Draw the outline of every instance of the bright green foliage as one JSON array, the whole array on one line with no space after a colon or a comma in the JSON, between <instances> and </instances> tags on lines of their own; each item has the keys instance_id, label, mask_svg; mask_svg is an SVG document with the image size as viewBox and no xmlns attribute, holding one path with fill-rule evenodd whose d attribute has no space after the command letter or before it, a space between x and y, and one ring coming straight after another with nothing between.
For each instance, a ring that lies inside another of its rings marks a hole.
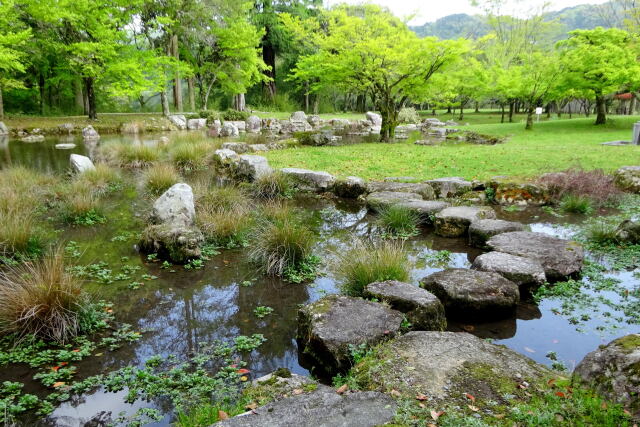
<instances>
[{"instance_id":1,"label":"bright green foliage","mask_svg":"<svg viewBox=\"0 0 640 427\"><path fill-rule=\"evenodd\" d=\"M16 78L16 75L25 72L25 65L27 61L27 56L23 48L25 43L31 36L31 31L21 26L17 18L17 13L14 0L8 0L0 3L0 120L4 115L2 92L3 88L16 87L22 87L22 83Z\"/></svg>"},{"instance_id":2,"label":"bright green foliage","mask_svg":"<svg viewBox=\"0 0 640 427\"><path fill-rule=\"evenodd\" d=\"M606 112L605 103L607 95L624 87L635 87L639 83L638 76L640 69L637 62L637 54L634 48L632 36L625 31L616 28L606 29L600 27L593 30L576 30L571 32L568 40L558 43L558 47L562 50L561 56L565 69L565 87L584 92L591 99L595 99L597 106L597 115L596 124L604 124L606 120Z\"/></svg>"}]
</instances>

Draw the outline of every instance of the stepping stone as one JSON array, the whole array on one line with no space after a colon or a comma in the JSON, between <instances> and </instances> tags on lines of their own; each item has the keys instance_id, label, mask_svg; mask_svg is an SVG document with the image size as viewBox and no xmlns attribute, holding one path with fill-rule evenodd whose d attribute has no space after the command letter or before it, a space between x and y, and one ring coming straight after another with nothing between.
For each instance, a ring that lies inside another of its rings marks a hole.
<instances>
[{"instance_id":1,"label":"stepping stone","mask_svg":"<svg viewBox=\"0 0 640 427\"><path fill-rule=\"evenodd\" d=\"M511 316L519 302L520 296L518 286L497 273L463 269L448 269L428 276L421 280L421 286L436 295L444 305L447 316L463 319L494 318Z\"/></svg>"},{"instance_id":2,"label":"stepping stone","mask_svg":"<svg viewBox=\"0 0 640 427\"><path fill-rule=\"evenodd\" d=\"M509 232L492 237L486 244L492 250L531 259L539 262L543 267L548 281L560 281L576 275L582 270L584 258L584 251L581 245L576 242L557 238L542 233L528 232Z\"/></svg>"},{"instance_id":3,"label":"stepping stone","mask_svg":"<svg viewBox=\"0 0 640 427\"><path fill-rule=\"evenodd\" d=\"M526 288L540 286L546 282L546 277L544 269L538 261L523 257L500 252L491 252L478 256L474 261L471 268L479 271L492 272L497 273L516 284L522 288Z\"/></svg>"},{"instance_id":4,"label":"stepping stone","mask_svg":"<svg viewBox=\"0 0 640 427\"><path fill-rule=\"evenodd\" d=\"M473 186L471 182L467 181L463 178L459 177L448 177L446 178L442 178L425 181L425 183L432 186L438 198L450 198L459 196L469 191L471 191Z\"/></svg>"},{"instance_id":5,"label":"stepping stone","mask_svg":"<svg viewBox=\"0 0 640 427\"><path fill-rule=\"evenodd\" d=\"M435 233L443 237L459 237L465 235L468 231L470 224L476 221L484 219L495 219L497 214L489 207L465 206L448 207L435 215Z\"/></svg>"},{"instance_id":6,"label":"stepping stone","mask_svg":"<svg viewBox=\"0 0 640 427\"><path fill-rule=\"evenodd\" d=\"M383 192L402 192L415 193L420 195L422 199L429 200L435 200L436 195L432 186L428 184L422 183L386 182L369 182L367 186L370 193Z\"/></svg>"},{"instance_id":7,"label":"stepping stone","mask_svg":"<svg viewBox=\"0 0 640 427\"><path fill-rule=\"evenodd\" d=\"M68 149L72 149L76 147L76 144L70 143L59 143L61 144L56 144L55 147L57 149L64 150Z\"/></svg>"},{"instance_id":8,"label":"stepping stone","mask_svg":"<svg viewBox=\"0 0 640 427\"><path fill-rule=\"evenodd\" d=\"M384 305L359 298L355 298L339 295L330 295L314 303L302 307L298 313L298 333L297 337L300 351L311 360L316 368L330 376L346 371L352 366L351 346L357 347L361 345L372 346L386 339L392 338L400 330L404 315L399 312L386 307Z\"/></svg>"},{"instance_id":9,"label":"stepping stone","mask_svg":"<svg viewBox=\"0 0 640 427\"><path fill-rule=\"evenodd\" d=\"M465 393L473 395L477 401L500 401L505 394L517 395L523 391L519 387L535 389L531 385L544 383L554 372L505 346L493 344L485 340L463 332L414 331L408 333L381 345L376 351L377 362L358 365L351 371L355 377L367 378L372 389L395 390L404 398L415 400L417 393L428 396L428 405L435 408L444 407L443 403L466 408L471 403Z\"/></svg>"},{"instance_id":10,"label":"stepping stone","mask_svg":"<svg viewBox=\"0 0 640 427\"><path fill-rule=\"evenodd\" d=\"M290 176L300 185L303 190L316 191L318 192L327 190L335 181L335 177L328 173L323 171L316 171L294 168L285 168L280 171L286 175Z\"/></svg>"},{"instance_id":11,"label":"stepping stone","mask_svg":"<svg viewBox=\"0 0 640 427\"><path fill-rule=\"evenodd\" d=\"M449 207L449 203L439 201L417 200L411 200L397 203L397 205L405 207L419 215L422 224L432 224L434 218L437 213Z\"/></svg>"},{"instance_id":12,"label":"stepping stone","mask_svg":"<svg viewBox=\"0 0 640 427\"><path fill-rule=\"evenodd\" d=\"M443 305L437 297L431 293L417 286L407 283L390 280L392 281L378 282L367 285L365 289L365 296L369 298L375 298L386 303L393 309L406 314L408 320L412 325L412 330L445 330L446 326L446 319Z\"/></svg>"},{"instance_id":13,"label":"stepping stone","mask_svg":"<svg viewBox=\"0 0 640 427\"><path fill-rule=\"evenodd\" d=\"M374 211L377 211L383 208L403 202L416 201L420 201L424 200L420 194L405 192L385 192L375 192L368 195L366 201L369 208Z\"/></svg>"},{"instance_id":14,"label":"stepping stone","mask_svg":"<svg viewBox=\"0 0 640 427\"><path fill-rule=\"evenodd\" d=\"M486 248L486 242L493 236L507 232L521 231L525 230L524 225L520 223L502 220L492 219L485 219L472 222L469 228L469 242L471 246L482 248Z\"/></svg>"},{"instance_id":15,"label":"stepping stone","mask_svg":"<svg viewBox=\"0 0 640 427\"><path fill-rule=\"evenodd\" d=\"M336 196L344 198L356 199L363 194L367 193L366 183L361 177L350 176L345 179L336 181L333 186L333 191Z\"/></svg>"}]
</instances>

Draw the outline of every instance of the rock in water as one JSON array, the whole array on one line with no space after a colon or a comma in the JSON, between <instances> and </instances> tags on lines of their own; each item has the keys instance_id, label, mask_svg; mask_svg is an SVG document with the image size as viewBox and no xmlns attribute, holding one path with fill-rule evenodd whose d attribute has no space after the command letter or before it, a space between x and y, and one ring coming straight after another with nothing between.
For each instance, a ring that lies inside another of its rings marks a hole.
<instances>
[{"instance_id":1,"label":"rock in water","mask_svg":"<svg viewBox=\"0 0 640 427\"><path fill-rule=\"evenodd\" d=\"M345 179L336 181L333 186L333 192L339 197L345 198L356 199L367 192L366 182L362 178L353 176L350 176Z\"/></svg>"},{"instance_id":2,"label":"rock in water","mask_svg":"<svg viewBox=\"0 0 640 427\"><path fill-rule=\"evenodd\" d=\"M301 189L318 192L325 191L335 183L335 177L328 173L323 171L316 171L294 168L286 168L281 170L282 173L293 178L295 182L299 185Z\"/></svg>"},{"instance_id":3,"label":"rock in water","mask_svg":"<svg viewBox=\"0 0 640 427\"><path fill-rule=\"evenodd\" d=\"M468 231L470 224L476 221L486 219L495 219L496 215L492 208L487 207L465 206L457 206L444 209L435 215L435 233L444 237L459 237L465 235Z\"/></svg>"},{"instance_id":4,"label":"rock in water","mask_svg":"<svg viewBox=\"0 0 640 427\"><path fill-rule=\"evenodd\" d=\"M402 192L385 192L375 192L368 195L367 200L367 205L371 210L377 211L386 207L404 202L413 201L424 201L421 195L416 193Z\"/></svg>"},{"instance_id":5,"label":"rock in water","mask_svg":"<svg viewBox=\"0 0 640 427\"><path fill-rule=\"evenodd\" d=\"M490 252L479 256L475 259L472 265L472 269L488 272L494 272L499 274L523 288L527 288L539 286L545 283L546 277L544 269L538 261L528 258L508 254L500 252Z\"/></svg>"},{"instance_id":6,"label":"rock in water","mask_svg":"<svg viewBox=\"0 0 640 427\"><path fill-rule=\"evenodd\" d=\"M485 219L472 222L469 228L469 242L471 246L482 248L486 248L486 242L493 236L507 232L524 231L524 225L520 223L494 219Z\"/></svg>"},{"instance_id":7,"label":"rock in water","mask_svg":"<svg viewBox=\"0 0 640 427\"><path fill-rule=\"evenodd\" d=\"M351 345L357 347L361 345L372 346L386 339L392 338L400 330L403 317L402 313L388 308L381 304L368 301L363 299L337 295L330 295L314 303L302 307L298 313L298 332L297 336L300 351L309 358L314 367L331 376L349 369L352 363Z\"/></svg>"},{"instance_id":8,"label":"rock in water","mask_svg":"<svg viewBox=\"0 0 640 427\"><path fill-rule=\"evenodd\" d=\"M479 401L501 401L506 393L515 395L524 381L534 384L553 374L549 369L504 346L500 346L466 333L421 331L409 333L381 345L377 350L377 356L375 360L355 366L352 372L353 378L367 378L369 389L395 390L402 395L413 400L418 393L428 396L430 407L438 408L440 403L457 404L465 408L470 403L465 393L472 395Z\"/></svg>"},{"instance_id":9,"label":"rock in water","mask_svg":"<svg viewBox=\"0 0 640 427\"><path fill-rule=\"evenodd\" d=\"M72 143L59 143L61 144L56 144L55 147L57 149L63 150L72 149L76 147L76 144Z\"/></svg>"},{"instance_id":10,"label":"rock in water","mask_svg":"<svg viewBox=\"0 0 640 427\"><path fill-rule=\"evenodd\" d=\"M85 140L92 141L96 141L100 139L100 136L96 130L90 125L89 125L82 130L83 139Z\"/></svg>"},{"instance_id":11,"label":"rock in water","mask_svg":"<svg viewBox=\"0 0 640 427\"><path fill-rule=\"evenodd\" d=\"M75 173L82 173L88 170L93 170L96 168L90 158L81 155L75 154L71 154L70 159L71 167Z\"/></svg>"},{"instance_id":12,"label":"rock in water","mask_svg":"<svg viewBox=\"0 0 640 427\"><path fill-rule=\"evenodd\" d=\"M487 243L488 247L493 250L536 260L543 266L548 281L559 281L578 274L583 267L584 253L582 246L576 242L557 238L542 233L526 232L509 232L492 237Z\"/></svg>"},{"instance_id":13,"label":"rock in water","mask_svg":"<svg viewBox=\"0 0 640 427\"><path fill-rule=\"evenodd\" d=\"M618 240L629 243L634 244L640 244L640 220L626 220L621 223L616 232L616 236Z\"/></svg>"},{"instance_id":14,"label":"rock in water","mask_svg":"<svg viewBox=\"0 0 640 427\"><path fill-rule=\"evenodd\" d=\"M640 334L632 334L612 341L605 346L601 346L586 356L575 369L574 374L596 390L600 394L607 399L626 406L636 418L640 415Z\"/></svg>"},{"instance_id":15,"label":"rock in water","mask_svg":"<svg viewBox=\"0 0 640 427\"><path fill-rule=\"evenodd\" d=\"M640 194L640 166L628 166L620 168L616 171L614 177L616 185L623 190L626 191L635 193Z\"/></svg>"},{"instance_id":16,"label":"rock in water","mask_svg":"<svg viewBox=\"0 0 640 427\"><path fill-rule=\"evenodd\" d=\"M392 182L369 182L367 186L370 193L383 192L402 192L413 193L421 195L421 198L425 200L432 200L436 199L434 189L428 184Z\"/></svg>"},{"instance_id":17,"label":"rock in water","mask_svg":"<svg viewBox=\"0 0 640 427\"><path fill-rule=\"evenodd\" d=\"M192 227L195 223L195 209L193 192L190 186L184 183L179 183L174 185L158 198L154 204L151 217L152 222L156 224L167 224L173 227Z\"/></svg>"},{"instance_id":18,"label":"rock in water","mask_svg":"<svg viewBox=\"0 0 640 427\"><path fill-rule=\"evenodd\" d=\"M421 280L421 286L434 294L442 301L447 315L466 320L473 320L481 318L493 318L506 317L512 315L520 299L519 289L517 285L496 273L462 269L448 269L428 276Z\"/></svg>"},{"instance_id":19,"label":"rock in water","mask_svg":"<svg viewBox=\"0 0 640 427\"><path fill-rule=\"evenodd\" d=\"M367 285L365 289L365 296L371 298L375 298L387 304L393 309L406 314L408 320L411 324L412 330L445 330L447 324L443 305L437 297L431 293L417 286L407 283L393 281L378 282Z\"/></svg>"}]
</instances>

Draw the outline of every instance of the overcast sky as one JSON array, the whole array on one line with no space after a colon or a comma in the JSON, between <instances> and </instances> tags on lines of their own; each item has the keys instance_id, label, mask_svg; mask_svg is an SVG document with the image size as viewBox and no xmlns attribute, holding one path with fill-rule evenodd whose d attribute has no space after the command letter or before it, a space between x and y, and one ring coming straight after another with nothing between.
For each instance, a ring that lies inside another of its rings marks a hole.
<instances>
[{"instance_id":1,"label":"overcast sky","mask_svg":"<svg viewBox=\"0 0 640 427\"><path fill-rule=\"evenodd\" d=\"M470 14L479 13L479 11L470 6L470 0L372 0L369 2L388 7L397 15L403 17L415 14L415 18L410 22L413 24L420 24L427 22L434 21L444 16L457 13L466 13ZM551 10L556 10L575 5L588 3L592 4L603 3L608 0L551 0ZM363 3L363 0L324 0L325 5L332 5L344 2L354 4ZM527 5L542 4L544 0L523 0Z\"/></svg>"}]
</instances>

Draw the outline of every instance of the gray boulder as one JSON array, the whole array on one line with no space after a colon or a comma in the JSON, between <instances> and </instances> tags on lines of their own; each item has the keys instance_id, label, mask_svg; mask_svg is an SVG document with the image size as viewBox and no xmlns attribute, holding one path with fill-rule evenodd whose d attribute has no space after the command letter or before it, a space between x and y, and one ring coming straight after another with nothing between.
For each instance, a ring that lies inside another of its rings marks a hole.
<instances>
[{"instance_id":1,"label":"gray boulder","mask_svg":"<svg viewBox=\"0 0 640 427\"><path fill-rule=\"evenodd\" d=\"M223 143L221 148L224 149L231 150L237 153L238 154L244 154L250 152L250 148L248 144L243 142L226 142L228 143Z\"/></svg>"},{"instance_id":2,"label":"gray boulder","mask_svg":"<svg viewBox=\"0 0 640 427\"><path fill-rule=\"evenodd\" d=\"M521 289L539 286L546 282L546 277L544 269L538 261L523 257L508 254L500 252L490 252L479 256L474 261L471 268L476 270L497 273L518 285Z\"/></svg>"},{"instance_id":3,"label":"gray boulder","mask_svg":"<svg viewBox=\"0 0 640 427\"><path fill-rule=\"evenodd\" d=\"M262 125L262 121L258 116L252 115L247 118L246 123L246 131L249 133L256 134L261 132Z\"/></svg>"},{"instance_id":4,"label":"gray boulder","mask_svg":"<svg viewBox=\"0 0 640 427\"><path fill-rule=\"evenodd\" d=\"M312 125L308 121L307 114L303 111L298 111L293 113L290 117L290 128L291 126L290 132L308 132L313 130Z\"/></svg>"},{"instance_id":5,"label":"gray boulder","mask_svg":"<svg viewBox=\"0 0 640 427\"><path fill-rule=\"evenodd\" d=\"M459 177L449 177L445 178L440 178L426 181L424 182L432 186L438 198L450 198L459 196L469 191L471 191L473 186L471 182L467 181L463 178Z\"/></svg>"},{"instance_id":6,"label":"gray boulder","mask_svg":"<svg viewBox=\"0 0 640 427\"><path fill-rule=\"evenodd\" d=\"M142 234L140 245L141 250L146 253L156 253L162 258L168 259L175 263L182 264L187 262L192 259L201 257L201 246L204 242L204 238L201 232L196 227L190 226L174 226L170 224L149 225Z\"/></svg>"},{"instance_id":7,"label":"gray boulder","mask_svg":"<svg viewBox=\"0 0 640 427\"><path fill-rule=\"evenodd\" d=\"M9 134L9 130L7 126L6 126L4 122L0 122L0 135L7 135Z\"/></svg>"},{"instance_id":8,"label":"gray boulder","mask_svg":"<svg viewBox=\"0 0 640 427\"><path fill-rule=\"evenodd\" d=\"M95 141L100 139L100 136L96 130L90 125L89 125L82 130L83 140Z\"/></svg>"},{"instance_id":9,"label":"gray boulder","mask_svg":"<svg viewBox=\"0 0 640 427\"><path fill-rule=\"evenodd\" d=\"M367 186L370 193L381 192L400 192L415 193L421 195L421 198L427 200L432 200L436 199L434 189L429 184L392 182L369 182Z\"/></svg>"},{"instance_id":10,"label":"gray boulder","mask_svg":"<svg viewBox=\"0 0 640 427\"><path fill-rule=\"evenodd\" d=\"M379 129L381 127L382 123L382 117L378 114L374 112L367 112L366 115L366 119L371 122L372 126Z\"/></svg>"},{"instance_id":11,"label":"gray boulder","mask_svg":"<svg viewBox=\"0 0 640 427\"><path fill-rule=\"evenodd\" d=\"M577 275L583 267L584 253L582 246L576 242L557 238L542 233L526 232L509 232L492 237L486 244L492 250L532 259L538 261L543 266L548 281L559 281Z\"/></svg>"},{"instance_id":12,"label":"gray boulder","mask_svg":"<svg viewBox=\"0 0 640 427\"><path fill-rule=\"evenodd\" d=\"M339 295L330 295L314 303L302 307L298 312L298 330L297 337L300 349L305 356L312 360L314 366L326 374L333 375L348 370L352 364L352 358L350 346L373 346L386 339L392 338L400 330L403 317L402 313L388 308L381 304L372 302L359 298L355 298Z\"/></svg>"},{"instance_id":13,"label":"gray boulder","mask_svg":"<svg viewBox=\"0 0 640 427\"><path fill-rule=\"evenodd\" d=\"M262 119L262 128L265 134L273 137L279 135L282 130L282 125L278 119L272 118Z\"/></svg>"},{"instance_id":14,"label":"gray boulder","mask_svg":"<svg viewBox=\"0 0 640 427\"><path fill-rule=\"evenodd\" d=\"M95 167L91 159L85 156L80 155L76 154L70 154L70 163L72 168L75 173L82 173L88 170L94 170Z\"/></svg>"},{"instance_id":15,"label":"gray boulder","mask_svg":"<svg viewBox=\"0 0 640 427\"><path fill-rule=\"evenodd\" d=\"M271 174L273 170L269 165L268 160L262 156L242 154L240 157L238 162L235 166L235 174L239 179L243 179L251 182L265 175Z\"/></svg>"},{"instance_id":16,"label":"gray boulder","mask_svg":"<svg viewBox=\"0 0 640 427\"><path fill-rule=\"evenodd\" d=\"M608 400L624 405L637 419L640 415L640 334L632 334L617 339L604 346L600 347L586 356L575 369L574 376L582 380Z\"/></svg>"},{"instance_id":17,"label":"gray boulder","mask_svg":"<svg viewBox=\"0 0 640 427\"><path fill-rule=\"evenodd\" d=\"M407 192L375 192L368 195L366 201L368 207L372 210L376 211L382 208L403 202L414 201L422 201L424 200L420 194Z\"/></svg>"},{"instance_id":18,"label":"gray boulder","mask_svg":"<svg viewBox=\"0 0 640 427\"><path fill-rule=\"evenodd\" d=\"M335 177L328 173L323 171L317 171L295 168L283 168L280 172L293 178L301 189L311 191L325 191L335 183Z\"/></svg>"},{"instance_id":19,"label":"gray boulder","mask_svg":"<svg viewBox=\"0 0 640 427\"><path fill-rule=\"evenodd\" d=\"M486 219L495 219L497 214L489 207L465 206L448 207L436 214L434 223L436 234L445 237L459 237L466 234L471 224L476 221Z\"/></svg>"},{"instance_id":20,"label":"gray boulder","mask_svg":"<svg viewBox=\"0 0 640 427\"><path fill-rule=\"evenodd\" d=\"M219 149L215 151L213 156L214 160L217 164L221 166L225 166L237 163L240 158L237 152L230 149L226 149L222 148L224 149Z\"/></svg>"},{"instance_id":21,"label":"gray boulder","mask_svg":"<svg viewBox=\"0 0 640 427\"><path fill-rule=\"evenodd\" d=\"M620 241L629 243L634 244L640 244L640 220L626 220L621 223L616 232L616 238Z\"/></svg>"},{"instance_id":22,"label":"gray boulder","mask_svg":"<svg viewBox=\"0 0 640 427\"><path fill-rule=\"evenodd\" d=\"M308 119L306 113L303 111L297 111L293 113L292 113L290 117L291 122L296 121L308 121Z\"/></svg>"},{"instance_id":23,"label":"gray boulder","mask_svg":"<svg viewBox=\"0 0 640 427\"><path fill-rule=\"evenodd\" d=\"M211 123L209 123L209 127L207 133L208 137L216 138L221 136L222 124L221 120L216 119Z\"/></svg>"},{"instance_id":24,"label":"gray boulder","mask_svg":"<svg viewBox=\"0 0 640 427\"><path fill-rule=\"evenodd\" d=\"M628 167L623 167L617 170L614 175L615 182L618 187L625 191L640 194L640 166L626 166Z\"/></svg>"},{"instance_id":25,"label":"gray boulder","mask_svg":"<svg viewBox=\"0 0 640 427\"><path fill-rule=\"evenodd\" d=\"M254 153L261 152L265 152L270 151L270 147L264 144L250 144L249 147L250 152Z\"/></svg>"},{"instance_id":26,"label":"gray boulder","mask_svg":"<svg viewBox=\"0 0 640 427\"><path fill-rule=\"evenodd\" d=\"M407 283L393 281L378 282L370 284L365 287L365 296L369 298L375 298L387 304L393 309L405 313L408 321L412 324L411 328L414 330L446 330L446 319L443 305L437 297L431 293L417 286Z\"/></svg>"},{"instance_id":27,"label":"gray boulder","mask_svg":"<svg viewBox=\"0 0 640 427\"><path fill-rule=\"evenodd\" d=\"M443 303L447 316L452 316L464 319L495 318L512 315L520 299L519 289L517 285L496 273L464 269L448 269L428 276L421 280L421 286L436 295Z\"/></svg>"},{"instance_id":28,"label":"gray boulder","mask_svg":"<svg viewBox=\"0 0 640 427\"><path fill-rule=\"evenodd\" d=\"M187 128L190 130L200 130L206 128L207 124L207 120L203 118L198 118L200 119L189 119L187 122Z\"/></svg>"},{"instance_id":29,"label":"gray boulder","mask_svg":"<svg viewBox=\"0 0 640 427\"><path fill-rule=\"evenodd\" d=\"M524 225L520 223L502 220L492 219L485 219L472 222L469 228L469 242L471 246L482 248L486 248L486 242L492 237L499 234L507 232L521 231L525 230Z\"/></svg>"},{"instance_id":30,"label":"gray boulder","mask_svg":"<svg viewBox=\"0 0 640 427\"><path fill-rule=\"evenodd\" d=\"M223 137L238 137L239 135L239 130L237 126L230 122L225 122L222 126L221 130L220 131L220 136Z\"/></svg>"},{"instance_id":31,"label":"gray boulder","mask_svg":"<svg viewBox=\"0 0 640 427\"><path fill-rule=\"evenodd\" d=\"M343 130L348 127L350 126L350 121L347 119L330 119L329 123L333 129L338 130Z\"/></svg>"},{"instance_id":32,"label":"gray boulder","mask_svg":"<svg viewBox=\"0 0 640 427\"><path fill-rule=\"evenodd\" d=\"M187 120L185 116L183 115L171 115L167 117L169 121L180 130L186 130L187 128Z\"/></svg>"},{"instance_id":33,"label":"gray boulder","mask_svg":"<svg viewBox=\"0 0 640 427\"><path fill-rule=\"evenodd\" d=\"M246 132L246 121L228 121L225 123L229 123L231 124L237 128L239 132Z\"/></svg>"},{"instance_id":34,"label":"gray boulder","mask_svg":"<svg viewBox=\"0 0 640 427\"><path fill-rule=\"evenodd\" d=\"M504 346L493 344L485 340L466 333L427 331L416 331L404 335L381 345L377 350L378 357L372 362L356 366L351 374L356 378L367 378L369 389L394 390L403 398L414 400L418 394L429 396L428 406L435 409L445 405L466 407L471 403L464 393L473 395L477 401L502 401L505 395L517 395L532 384L540 384L554 374L549 369Z\"/></svg>"},{"instance_id":35,"label":"gray boulder","mask_svg":"<svg viewBox=\"0 0 640 427\"><path fill-rule=\"evenodd\" d=\"M309 115L307 118L308 123L312 126L313 129L317 129L323 126L324 122L319 115Z\"/></svg>"},{"instance_id":36,"label":"gray boulder","mask_svg":"<svg viewBox=\"0 0 640 427\"><path fill-rule=\"evenodd\" d=\"M168 224L175 227L189 227L195 225L195 212L194 195L192 189L188 184L182 183L177 183L171 187L157 199L152 208L151 219L152 223L157 224Z\"/></svg>"},{"instance_id":37,"label":"gray boulder","mask_svg":"<svg viewBox=\"0 0 640 427\"><path fill-rule=\"evenodd\" d=\"M379 392L360 392L339 394L332 388L321 385L314 390L306 393L300 388L300 392L284 399L273 402L247 413L213 424L218 427L289 427L293 426L306 427L372 427L385 425L393 421L397 410L397 405L392 397Z\"/></svg>"},{"instance_id":38,"label":"gray boulder","mask_svg":"<svg viewBox=\"0 0 640 427\"><path fill-rule=\"evenodd\" d=\"M422 224L428 225L432 225L436 214L449 207L449 203L438 201L416 200L410 200L396 203L416 213L419 217Z\"/></svg>"},{"instance_id":39,"label":"gray boulder","mask_svg":"<svg viewBox=\"0 0 640 427\"><path fill-rule=\"evenodd\" d=\"M363 179L358 177L350 176L345 179L337 180L334 184L332 189L334 193L339 197L345 198L356 199L363 194L367 193L367 188L366 183Z\"/></svg>"}]
</instances>

